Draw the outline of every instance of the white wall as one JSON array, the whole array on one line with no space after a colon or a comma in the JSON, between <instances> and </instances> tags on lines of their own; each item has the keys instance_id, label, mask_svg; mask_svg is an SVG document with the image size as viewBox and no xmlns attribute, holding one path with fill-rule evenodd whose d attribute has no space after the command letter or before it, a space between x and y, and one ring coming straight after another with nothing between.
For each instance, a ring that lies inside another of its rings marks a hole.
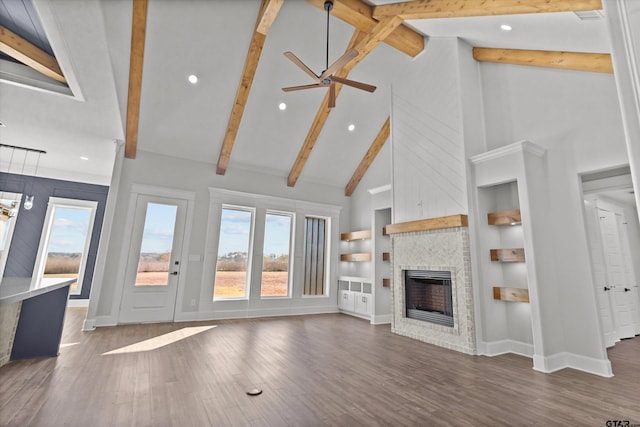
<instances>
[{"instance_id":1,"label":"white wall","mask_svg":"<svg viewBox=\"0 0 640 427\"><path fill-rule=\"evenodd\" d=\"M391 133L393 156L393 221L396 223L468 212L466 170L461 94L459 67L460 44L456 38L430 38L423 54L416 58L411 67L401 70L393 81L392 96Z\"/></svg>"},{"instance_id":2,"label":"white wall","mask_svg":"<svg viewBox=\"0 0 640 427\"><path fill-rule=\"evenodd\" d=\"M193 221L193 229L188 250L189 255L205 255L206 235L209 211L209 187L273 196L296 200L324 203L346 208L347 199L343 194L343 189L300 180L294 188L286 187L286 176L275 176L238 168L230 168L224 176L216 175L214 165L169 157L138 150L137 158L133 160L124 160L116 201L116 213L108 243L105 272L96 311L97 325L115 323L120 304L118 290L122 285L118 280L118 272L124 268L120 263L120 252L128 248L129 238L125 229L126 212L134 207L128 206L131 190L134 183L192 191L196 193ZM202 279L205 269L202 262L190 262L188 266L186 285L181 291L185 307L178 307L178 311L194 310L186 306L192 299L196 299L196 306L200 305ZM292 304L300 307L317 304L298 298L289 305L289 312ZM336 307L335 291L324 302L325 306ZM333 254L333 263L337 265L337 254ZM340 222L348 212L347 208L341 215ZM335 224L337 233L339 224ZM331 284L335 284L334 276ZM348 222L347 216L343 219Z\"/></svg>"},{"instance_id":3,"label":"white wall","mask_svg":"<svg viewBox=\"0 0 640 427\"><path fill-rule=\"evenodd\" d=\"M562 312L562 327L558 326L554 337L545 336L545 355L569 353L596 360L606 357L599 331L592 281L582 208L582 200L579 173L610 168L628 163L620 112L613 75L482 63L481 68L488 148L497 148L519 140L528 140L547 149L546 155L548 188L547 221L548 236L542 236L552 244L545 255L553 254L544 267L552 270L546 273L547 278L552 277L557 292L546 292L546 298L557 298L557 301L540 301L541 316L551 307ZM546 287L550 284L539 284Z\"/></svg>"},{"instance_id":4,"label":"white wall","mask_svg":"<svg viewBox=\"0 0 640 427\"><path fill-rule=\"evenodd\" d=\"M391 179L390 166L391 144L388 140L380 151L364 176L349 199L349 221L342 223L341 232L369 229L372 227L373 210L372 197L368 190L381 187L390 184ZM373 268L374 263L362 262L340 262L340 275L372 278L374 273ZM341 252L366 252L371 251L373 242L368 240L358 242L340 242Z\"/></svg>"}]
</instances>

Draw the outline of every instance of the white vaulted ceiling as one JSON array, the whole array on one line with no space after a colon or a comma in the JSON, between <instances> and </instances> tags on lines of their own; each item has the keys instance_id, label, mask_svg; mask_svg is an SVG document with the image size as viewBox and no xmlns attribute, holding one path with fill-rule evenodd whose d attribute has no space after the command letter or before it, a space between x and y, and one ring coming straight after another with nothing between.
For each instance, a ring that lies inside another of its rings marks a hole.
<instances>
[{"instance_id":1,"label":"white vaulted ceiling","mask_svg":"<svg viewBox=\"0 0 640 427\"><path fill-rule=\"evenodd\" d=\"M113 140L123 140L128 84L132 0L33 0L55 53L76 97L54 94L0 82L0 121L8 126L0 129L1 143L47 150L40 167L52 177L59 177L72 170L78 181L107 183L113 160ZM138 149L209 163L213 175L261 1L255 0L149 0L138 140ZM304 1L286 0L268 34L228 167L249 167L283 176L283 186L327 89L283 93L280 87L312 83L310 78L282 55L290 50L319 74L325 68L325 12ZM411 65L412 57L382 43L349 73L349 78L378 86L373 94L346 87L341 92L300 178L344 187L390 113L390 84L396 71ZM474 46L595 52L609 52L605 20L582 21L573 13L559 13L408 21L409 25L430 37L461 37ZM331 20L330 63L342 54L354 30L352 26L333 16ZM514 26L508 34L498 28L503 22ZM186 81L190 73L199 76L196 86ZM285 112L277 109L280 102L288 104ZM91 158L87 162L77 160L80 154ZM357 127L352 133L346 129L351 122ZM6 159L2 156L0 166L6 171Z\"/></svg>"}]
</instances>

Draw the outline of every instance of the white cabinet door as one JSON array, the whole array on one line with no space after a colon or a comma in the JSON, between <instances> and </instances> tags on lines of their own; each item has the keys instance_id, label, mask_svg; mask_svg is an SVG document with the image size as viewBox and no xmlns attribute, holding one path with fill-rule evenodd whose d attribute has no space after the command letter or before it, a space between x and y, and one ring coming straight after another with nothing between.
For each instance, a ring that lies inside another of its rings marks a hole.
<instances>
[{"instance_id":1,"label":"white cabinet door","mask_svg":"<svg viewBox=\"0 0 640 427\"><path fill-rule=\"evenodd\" d=\"M354 292L346 290L340 290L338 296L338 308L342 310L355 311L354 298Z\"/></svg>"},{"instance_id":2,"label":"white cabinet door","mask_svg":"<svg viewBox=\"0 0 640 427\"><path fill-rule=\"evenodd\" d=\"M361 293L355 293L355 311L360 314L367 315L371 315L371 301L372 297L371 294Z\"/></svg>"}]
</instances>

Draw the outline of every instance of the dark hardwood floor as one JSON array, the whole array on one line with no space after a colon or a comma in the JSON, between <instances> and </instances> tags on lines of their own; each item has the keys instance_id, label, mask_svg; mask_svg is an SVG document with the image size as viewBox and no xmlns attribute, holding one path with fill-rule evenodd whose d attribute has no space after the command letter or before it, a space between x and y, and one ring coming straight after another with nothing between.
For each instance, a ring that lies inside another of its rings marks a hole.
<instances>
[{"instance_id":1,"label":"dark hardwood floor","mask_svg":"<svg viewBox=\"0 0 640 427\"><path fill-rule=\"evenodd\" d=\"M0 426L308 426L502 426L606 426L607 420L624 420L640 424L640 337L619 342L609 353L616 377L609 379L567 369L549 375L531 370L532 360L512 354L495 357L468 356L392 334L388 326L371 326L368 322L344 315L321 315L263 319L123 326L80 332L85 309L71 308L68 312L60 357L14 362L0 368ZM102 354L180 329L206 325L216 327L153 350L106 355ZM264 392L252 398L245 393L255 387Z\"/></svg>"}]
</instances>

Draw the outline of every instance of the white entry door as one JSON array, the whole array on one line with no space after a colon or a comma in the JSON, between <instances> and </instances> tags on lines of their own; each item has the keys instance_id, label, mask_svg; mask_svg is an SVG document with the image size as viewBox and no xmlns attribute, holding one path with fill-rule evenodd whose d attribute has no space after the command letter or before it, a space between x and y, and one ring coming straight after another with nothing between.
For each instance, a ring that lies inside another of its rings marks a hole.
<instances>
[{"instance_id":1,"label":"white entry door","mask_svg":"<svg viewBox=\"0 0 640 427\"><path fill-rule=\"evenodd\" d=\"M129 253L125 276L125 280L119 316L119 323L131 323L173 321L174 317L182 256L182 249L185 231L187 200L139 194L136 201Z\"/></svg>"},{"instance_id":2,"label":"white entry door","mask_svg":"<svg viewBox=\"0 0 640 427\"><path fill-rule=\"evenodd\" d=\"M610 211L599 208L600 225L607 271L607 276L609 281L608 286L611 290L612 294L612 304L614 317L615 327L618 339L633 337L634 335L632 316L630 304L629 292L625 292L626 284L626 275L620 237L618 233L618 227L615 213Z\"/></svg>"},{"instance_id":3,"label":"white entry door","mask_svg":"<svg viewBox=\"0 0 640 427\"><path fill-rule=\"evenodd\" d=\"M633 268L633 264L630 245L628 236L627 221L624 215L616 213L616 217L618 228L618 233L620 238L623 257L623 264L625 271L625 279L624 292L628 293L627 297L629 301L629 306L633 328L633 333L636 335L640 334L640 299L638 296L639 289Z\"/></svg>"},{"instance_id":4,"label":"white entry door","mask_svg":"<svg viewBox=\"0 0 640 427\"><path fill-rule=\"evenodd\" d=\"M611 291L608 282L605 260L601 238L599 220L599 212L595 204L589 201L585 201L587 234L592 264L592 268L599 312L604 338L605 344L607 348L613 346L618 339L616 333L613 320L610 296Z\"/></svg>"}]
</instances>

